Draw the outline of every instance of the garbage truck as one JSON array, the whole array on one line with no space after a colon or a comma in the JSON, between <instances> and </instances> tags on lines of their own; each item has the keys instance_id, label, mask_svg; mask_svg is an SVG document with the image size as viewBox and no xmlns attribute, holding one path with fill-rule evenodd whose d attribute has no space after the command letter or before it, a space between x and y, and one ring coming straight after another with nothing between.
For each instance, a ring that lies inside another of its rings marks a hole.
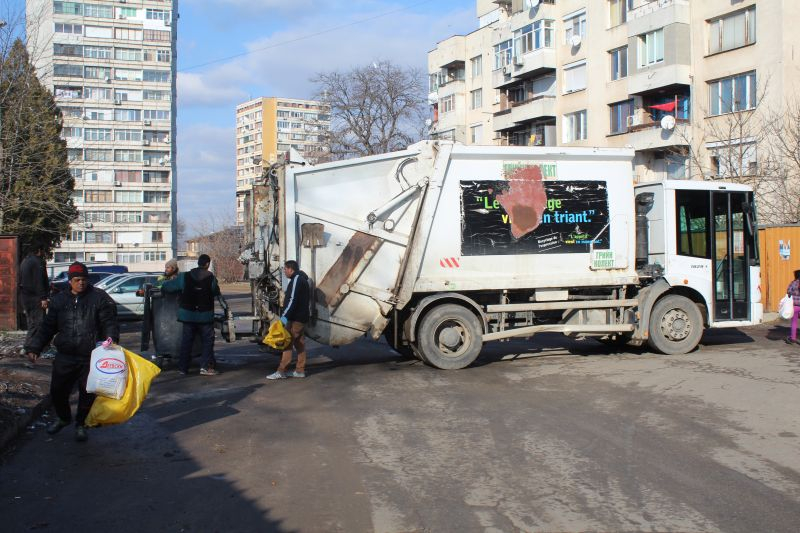
<instances>
[{"instance_id":1,"label":"garbage truck","mask_svg":"<svg viewBox=\"0 0 800 533\"><path fill-rule=\"evenodd\" d=\"M278 315L287 281L281 272L284 261L294 259L309 276L311 318L305 333L320 343L340 347L365 336L378 340L382 335L393 349L442 369L461 369L474 362L486 342L515 338L535 339L536 333L551 332L623 346L645 345L662 354L684 354L696 349L705 328L746 326L762 321L756 218L752 189L744 185L714 181L671 180L634 184L633 149L467 146L445 141L423 141L402 151L316 165L306 164L296 153L264 170L246 205L247 230L252 238L241 257L253 286L255 334L263 335Z\"/></svg>"}]
</instances>

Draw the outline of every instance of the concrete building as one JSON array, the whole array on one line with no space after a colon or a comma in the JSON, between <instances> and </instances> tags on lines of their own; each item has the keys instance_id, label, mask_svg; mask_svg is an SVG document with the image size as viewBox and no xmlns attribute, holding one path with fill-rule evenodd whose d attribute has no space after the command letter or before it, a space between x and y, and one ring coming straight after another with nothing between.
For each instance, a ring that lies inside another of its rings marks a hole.
<instances>
[{"instance_id":1,"label":"concrete building","mask_svg":"<svg viewBox=\"0 0 800 533\"><path fill-rule=\"evenodd\" d=\"M696 177L741 177L758 167L756 148L738 149L738 164L725 164L721 149L749 145L750 137L727 126L735 116L763 106L776 110L793 95L800 79L800 70L793 54L800 44L800 33L792 28L800 19L800 7L787 0L477 0L478 29L468 35L449 37L428 54L433 114L431 136L473 144L635 147L635 174L638 180Z\"/></svg>"},{"instance_id":2,"label":"concrete building","mask_svg":"<svg viewBox=\"0 0 800 533\"><path fill-rule=\"evenodd\" d=\"M310 163L316 163L326 155L326 135L330 128L330 108L318 101L271 97L261 97L241 104L236 109L236 184L237 206L236 218L238 226L244 224L245 201L254 181L260 176L264 165L276 161L279 154L287 152L293 147Z\"/></svg>"},{"instance_id":3,"label":"concrete building","mask_svg":"<svg viewBox=\"0 0 800 533\"><path fill-rule=\"evenodd\" d=\"M74 201L80 212L80 217L55 252L55 261L108 261L126 265L132 270L161 270L163 262L176 254L176 58L177 0L140 0L124 2L67 2L47 0L28 0L26 7L28 48L42 83L52 91L64 118L63 136L67 141L71 172L75 179Z\"/></svg>"}]
</instances>

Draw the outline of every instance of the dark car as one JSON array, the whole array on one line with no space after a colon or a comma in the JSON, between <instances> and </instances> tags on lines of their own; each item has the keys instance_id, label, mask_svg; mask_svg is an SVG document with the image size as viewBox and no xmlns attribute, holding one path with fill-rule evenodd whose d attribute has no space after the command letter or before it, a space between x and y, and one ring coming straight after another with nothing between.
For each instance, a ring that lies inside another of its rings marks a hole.
<instances>
[{"instance_id":1,"label":"dark car","mask_svg":"<svg viewBox=\"0 0 800 533\"><path fill-rule=\"evenodd\" d=\"M63 276L59 276L52 281L50 285L50 293L53 295L64 290L69 290L69 281L65 272ZM107 277L113 274L113 272L93 272L89 271L89 283L94 284Z\"/></svg>"}]
</instances>

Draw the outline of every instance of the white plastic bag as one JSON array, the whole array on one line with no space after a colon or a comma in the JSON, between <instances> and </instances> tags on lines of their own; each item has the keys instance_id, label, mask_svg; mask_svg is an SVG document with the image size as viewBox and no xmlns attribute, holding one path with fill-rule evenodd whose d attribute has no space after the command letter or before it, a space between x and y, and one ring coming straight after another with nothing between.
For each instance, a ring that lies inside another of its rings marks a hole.
<instances>
[{"instance_id":1,"label":"white plastic bag","mask_svg":"<svg viewBox=\"0 0 800 533\"><path fill-rule=\"evenodd\" d=\"M778 310L780 317L784 319L791 319L794 313L794 309L793 300L792 296L787 294L781 299L779 303Z\"/></svg>"},{"instance_id":2,"label":"white plastic bag","mask_svg":"<svg viewBox=\"0 0 800 533\"><path fill-rule=\"evenodd\" d=\"M92 350L90 370L87 381L86 389L88 393L93 393L118 400L123 396L127 385L128 369L124 352L120 347L111 343L110 339Z\"/></svg>"}]
</instances>

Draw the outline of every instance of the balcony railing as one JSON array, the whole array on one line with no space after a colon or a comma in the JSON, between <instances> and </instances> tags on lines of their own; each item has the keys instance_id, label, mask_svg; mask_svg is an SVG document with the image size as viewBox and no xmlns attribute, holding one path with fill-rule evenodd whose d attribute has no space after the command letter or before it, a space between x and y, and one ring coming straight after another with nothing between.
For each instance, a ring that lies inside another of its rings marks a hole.
<instances>
[{"instance_id":1,"label":"balcony railing","mask_svg":"<svg viewBox=\"0 0 800 533\"><path fill-rule=\"evenodd\" d=\"M643 4L629 11L627 15L627 20L629 21L646 16L662 9L676 5L680 5L689 6L689 0L653 0Z\"/></svg>"}]
</instances>

